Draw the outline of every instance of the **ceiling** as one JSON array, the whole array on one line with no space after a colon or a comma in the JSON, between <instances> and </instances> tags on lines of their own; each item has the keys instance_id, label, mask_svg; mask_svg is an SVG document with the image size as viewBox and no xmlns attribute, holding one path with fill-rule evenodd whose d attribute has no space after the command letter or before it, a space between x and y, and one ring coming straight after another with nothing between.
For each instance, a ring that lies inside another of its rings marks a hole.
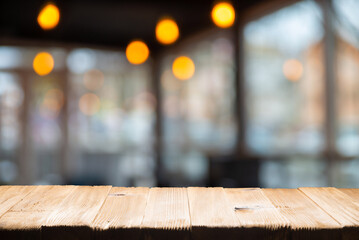
<instances>
[{"instance_id":1,"label":"ceiling","mask_svg":"<svg viewBox=\"0 0 359 240\"><path fill-rule=\"evenodd\" d=\"M141 39L147 42L149 46L152 50L157 50L163 47L155 41L154 29L158 19L164 16L171 16L176 20L179 26L182 40L190 35L213 26L210 17L210 13L215 0L178 0L166 1L154 0L150 1L142 0L123 1L119 0L58 0L54 2L59 6L61 13L61 17L59 25L55 29L48 31L43 31L38 25L36 21L38 12L47 1L39 0L10 0L0 2L0 39L20 39L33 40L43 42L61 42L74 44L95 45L106 47L123 48L131 39ZM266 0L237 0L234 4L238 14L255 5Z\"/></svg>"}]
</instances>

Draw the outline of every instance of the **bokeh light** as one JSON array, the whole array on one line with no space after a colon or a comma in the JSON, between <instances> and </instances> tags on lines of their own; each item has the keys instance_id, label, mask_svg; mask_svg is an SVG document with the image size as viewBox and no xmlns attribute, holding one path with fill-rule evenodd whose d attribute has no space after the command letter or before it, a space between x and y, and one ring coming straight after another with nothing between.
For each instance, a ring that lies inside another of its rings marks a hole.
<instances>
[{"instance_id":1,"label":"bokeh light","mask_svg":"<svg viewBox=\"0 0 359 240\"><path fill-rule=\"evenodd\" d=\"M47 30L53 29L54 28L58 25L60 17L60 13L58 7L55 5L51 3L49 3L43 8L42 9L39 14L37 19L38 23L42 29Z\"/></svg>"},{"instance_id":2,"label":"bokeh light","mask_svg":"<svg viewBox=\"0 0 359 240\"><path fill-rule=\"evenodd\" d=\"M144 63L147 59L149 55L149 50L146 44L142 41L135 40L137 41L133 41L127 46L126 51L126 56L129 62L133 64L140 64Z\"/></svg>"},{"instance_id":3,"label":"bokeh light","mask_svg":"<svg viewBox=\"0 0 359 240\"><path fill-rule=\"evenodd\" d=\"M295 59L290 59L286 61L285 61L283 65L283 73L286 78L291 81L297 81L302 77L303 73L303 66L301 62Z\"/></svg>"},{"instance_id":4,"label":"bokeh light","mask_svg":"<svg viewBox=\"0 0 359 240\"><path fill-rule=\"evenodd\" d=\"M97 59L95 51L90 49L86 49L82 48L83 49L76 49L70 52L70 53L67 58L67 66L71 72L78 74L81 74L93 68L97 65Z\"/></svg>"},{"instance_id":5,"label":"bokeh light","mask_svg":"<svg viewBox=\"0 0 359 240\"><path fill-rule=\"evenodd\" d=\"M59 89L55 88L51 89L49 89L46 93L44 97L40 111L40 114L44 117L50 118L54 118L57 117L64 103L64 96L63 92Z\"/></svg>"},{"instance_id":6,"label":"bokeh light","mask_svg":"<svg viewBox=\"0 0 359 240\"><path fill-rule=\"evenodd\" d=\"M219 27L223 28L227 28L233 25L235 18L235 11L233 7L230 3L226 2L222 2L217 4L213 7L211 15L212 17L213 22Z\"/></svg>"},{"instance_id":7,"label":"bokeh light","mask_svg":"<svg viewBox=\"0 0 359 240\"><path fill-rule=\"evenodd\" d=\"M84 74L83 81L85 87L90 90L94 91L99 89L103 86L104 80L104 75L100 70L96 69L91 69Z\"/></svg>"},{"instance_id":8,"label":"bokeh light","mask_svg":"<svg viewBox=\"0 0 359 240\"><path fill-rule=\"evenodd\" d=\"M100 98L96 95L92 93L86 93L80 98L79 103L79 108L82 113L86 115L91 116L98 112L100 108L101 104Z\"/></svg>"},{"instance_id":9,"label":"bokeh light","mask_svg":"<svg viewBox=\"0 0 359 240\"><path fill-rule=\"evenodd\" d=\"M33 68L36 73L41 76L47 75L48 74L53 70L54 66L54 60L51 54L46 52L39 52L35 57L33 61Z\"/></svg>"},{"instance_id":10,"label":"bokeh light","mask_svg":"<svg viewBox=\"0 0 359 240\"><path fill-rule=\"evenodd\" d=\"M172 66L172 71L175 77L181 80L187 80L192 77L195 71L195 66L192 60L188 57L184 56L179 56L181 57L176 58Z\"/></svg>"},{"instance_id":11,"label":"bokeh light","mask_svg":"<svg viewBox=\"0 0 359 240\"><path fill-rule=\"evenodd\" d=\"M160 20L158 23L157 22L155 33L156 31L156 37L159 42L166 45L174 43L178 38L179 36L179 29L177 23L173 20L168 18Z\"/></svg>"}]
</instances>

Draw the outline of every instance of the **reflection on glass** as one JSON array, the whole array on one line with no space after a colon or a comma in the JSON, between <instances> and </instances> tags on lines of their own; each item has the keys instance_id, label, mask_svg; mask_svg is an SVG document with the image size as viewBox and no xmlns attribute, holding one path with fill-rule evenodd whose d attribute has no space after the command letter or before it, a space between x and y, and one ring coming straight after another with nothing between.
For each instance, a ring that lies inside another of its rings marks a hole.
<instances>
[{"instance_id":1,"label":"reflection on glass","mask_svg":"<svg viewBox=\"0 0 359 240\"><path fill-rule=\"evenodd\" d=\"M21 84L17 75L13 73L0 72L0 139L0 161L11 160L15 160L17 156L16 152L19 150L19 144L21 143L20 132L21 127L20 126L21 107L23 102L23 92L21 88Z\"/></svg>"},{"instance_id":2,"label":"reflection on glass","mask_svg":"<svg viewBox=\"0 0 359 240\"><path fill-rule=\"evenodd\" d=\"M29 171L32 171L35 176L34 183L45 184L58 184L62 183L62 179L59 178L61 157L63 134L61 127L61 114L63 114L62 108L64 103L64 95L61 86L61 77L55 73L45 76L37 76L35 73L28 78L31 82L30 89L24 90L30 92L32 97L31 101L29 103L29 141L26 143L29 149L25 160L31 162ZM48 179L52 176L58 176L52 182Z\"/></svg>"},{"instance_id":3,"label":"reflection on glass","mask_svg":"<svg viewBox=\"0 0 359 240\"><path fill-rule=\"evenodd\" d=\"M334 0L334 7L336 19L335 32L336 30L336 63L337 85L337 91L338 131L337 146L340 153L347 156L359 156L359 84L358 80L359 72L359 42L358 38L359 34L359 17L358 13L359 7L359 1L347 0L344 5L342 1Z\"/></svg>"},{"instance_id":4,"label":"reflection on glass","mask_svg":"<svg viewBox=\"0 0 359 240\"><path fill-rule=\"evenodd\" d=\"M307 158L293 156L285 160L275 160L269 159L265 161L261 164L260 171L260 183L262 187L271 188L287 188L310 187L324 187L328 186L326 179L326 162L322 160L311 157Z\"/></svg>"},{"instance_id":5,"label":"reflection on glass","mask_svg":"<svg viewBox=\"0 0 359 240\"><path fill-rule=\"evenodd\" d=\"M79 108L82 113L86 115L91 116L95 114L99 111L101 105L101 101L99 97L96 95L92 93L86 93L80 98L79 103Z\"/></svg>"},{"instance_id":6,"label":"reflection on glass","mask_svg":"<svg viewBox=\"0 0 359 240\"><path fill-rule=\"evenodd\" d=\"M81 181L103 183L110 183L114 185L145 185L150 186L155 184L154 180L153 137L154 111L156 100L150 89L150 69L148 64L132 65L127 62L125 54L118 52L114 52L94 50L88 51L74 49L69 55L68 64L75 64L76 68L70 76L69 108L70 112L69 130L71 168L73 172L72 181L76 182ZM76 65L73 61L79 53L89 60L90 64L85 68Z\"/></svg>"},{"instance_id":7,"label":"reflection on glass","mask_svg":"<svg viewBox=\"0 0 359 240\"><path fill-rule=\"evenodd\" d=\"M2 46L4 47L0 47L0 69L11 69L20 66L22 62L20 50L18 48L12 47Z\"/></svg>"},{"instance_id":8,"label":"reflection on glass","mask_svg":"<svg viewBox=\"0 0 359 240\"><path fill-rule=\"evenodd\" d=\"M194 42L180 49L179 53L175 55L169 54L163 59L162 66L161 85L163 94L164 130L164 163L169 185L203 184L207 173L207 158L210 153L224 154L233 150L236 130L234 118L234 83L233 60L233 47L228 35L212 35L205 40ZM195 64L195 73L190 79L183 81L176 78L171 70L174 59L182 55L190 57Z\"/></svg>"},{"instance_id":9,"label":"reflection on glass","mask_svg":"<svg viewBox=\"0 0 359 240\"><path fill-rule=\"evenodd\" d=\"M309 153L319 153L323 148L324 101L323 69L322 65L323 33L320 10L313 1L304 1L279 10L269 15L249 23L245 28L245 67L247 116L248 122L247 139L250 149L258 154Z\"/></svg>"},{"instance_id":10,"label":"reflection on glass","mask_svg":"<svg viewBox=\"0 0 359 240\"><path fill-rule=\"evenodd\" d=\"M124 52L106 51L80 48L67 52L60 48L10 47L5 46L0 48L0 184L13 184L23 179L24 163L28 164L26 171L30 174L27 184L61 184L65 183L82 184L143 185L154 185L153 137L154 109L157 101L150 89L150 69L148 64L133 66L128 63ZM40 52L48 52L56 63L50 75L38 76L33 70L34 56ZM68 175L68 179L62 178L64 174Z\"/></svg>"},{"instance_id":11,"label":"reflection on glass","mask_svg":"<svg viewBox=\"0 0 359 240\"><path fill-rule=\"evenodd\" d=\"M18 176L17 164L16 164L19 153L21 141L21 126L20 122L21 114L21 108L23 101L23 93L18 75L13 73L0 72L0 144L0 184L10 184L14 182ZM0 54L0 64L4 59L1 58L8 56Z\"/></svg>"}]
</instances>

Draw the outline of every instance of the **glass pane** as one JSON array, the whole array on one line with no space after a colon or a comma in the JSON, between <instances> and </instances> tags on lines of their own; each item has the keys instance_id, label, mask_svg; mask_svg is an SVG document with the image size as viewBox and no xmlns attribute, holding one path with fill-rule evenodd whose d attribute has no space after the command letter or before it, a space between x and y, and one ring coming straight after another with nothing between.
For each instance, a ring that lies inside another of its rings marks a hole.
<instances>
[{"instance_id":1,"label":"glass pane","mask_svg":"<svg viewBox=\"0 0 359 240\"><path fill-rule=\"evenodd\" d=\"M352 159L354 160L342 161L337 161L334 165L334 187L347 188L358 188L359 178L358 172L359 164L359 159Z\"/></svg>"},{"instance_id":2,"label":"glass pane","mask_svg":"<svg viewBox=\"0 0 359 240\"><path fill-rule=\"evenodd\" d=\"M18 161L21 143L21 112L23 101L23 92L20 80L18 75L12 72L0 72L0 143L0 184L13 184L17 180L18 174ZM0 55L0 62L5 60L2 58L7 56L5 55Z\"/></svg>"},{"instance_id":3,"label":"glass pane","mask_svg":"<svg viewBox=\"0 0 359 240\"><path fill-rule=\"evenodd\" d=\"M84 49L75 49L68 55L67 64L71 72L70 81L70 119L69 123L71 155L70 162L73 173L73 183L96 183L103 184L110 183L114 185L154 185L154 167L153 148L154 140L153 127L155 118L154 111L156 100L150 89L150 65L146 63L138 66L130 65L122 52L112 52Z\"/></svg>"},{"instance_id":4,"label":"glass pane","mask_svg":"<svg viewBox=\"0 0 359 240\"><path fill-rule=\"evenodd\" d=\"M247 24L244 30L245 38L245 52L246 109L248 122L247 139L249 147L254 153L266 155L303 153L308 154L317 154L323 149L324 141L323 131L324 117L324 105L323 56L323 35L321 11L314 1L303 1L279 10L271 14Z\"/></svg>"},{"instance_id":5,"label":"glass pane","mask_svg":"<svg viewBox=\"0 0 359 240\"><path fill-rule=\"evenodd\" d=\"M37 183L48 184L59 184L63 182L60 176L60 163L62 160L62 139L61 116L63 113L64 95L61 84L60 84L63 79L57 72L53 72L46 76L38 76L34 74L27 81L31 80L31 89L29 89L31 97L30 110L30 139L28 143L31 145L32 151L31 150L32 156L26 156L29 158L33 158L33 162L36 166L36 175Z\"/></svg>"},{"instance_id":6,"label":"glass pane","mask_svg":"<svg viewBox=\"0 0 359 240\"><path fill-rule=\"evenodd\" d=\"M334 0L336 43L336 63L337 85L337 93L338 131L337 146L340 153L347 156L359 156L359 82L358 80L359 72L359 17L358 13L359 9L359 2L354 0L349 0L344 2L341 0Z\"/></svg>"},{"instance_id":7,"label":"glass pane","mask_svg":"<svg viewBox=\"0 0 359 240\"><path fill-rule=\"evenodd\" d=\"M169 185L203 184L207 173L207 156L211 153L223 154L232 151L235 143L236 131L234 111L234 82L233 47L230 38L222 33L196 42L189 43L175 54L170 54L163 59L162 66L163 71L161 81L163 95L164 151L164 166L166 171ZM179 80L172 74L172 63L178 56L186 56L192 59L195 65L195 72L192 78L185 80Z\"/></svg>"},{"instance_id":8,"label":"glass pane","mask_svg":"<svg viewBox=\"0 0 359 240\"><path fill-rule=\"evenodd\" d=\"M278 160L273 160L269 159L262 163L260 169L260 186L267 188L287 188L310 187L323 187L327 186L327 161L313 158L292 157L288 159Z\"/></svg>"}]
</instances>

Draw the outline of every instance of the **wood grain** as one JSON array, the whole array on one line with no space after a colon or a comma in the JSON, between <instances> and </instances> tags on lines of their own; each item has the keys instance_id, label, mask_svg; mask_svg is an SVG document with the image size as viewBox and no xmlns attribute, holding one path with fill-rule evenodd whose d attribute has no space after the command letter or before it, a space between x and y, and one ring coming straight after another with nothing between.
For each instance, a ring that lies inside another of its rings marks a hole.
<instances>
[{"instance_id":1,"label":"wood grain","mask_svg":"<svg viewBox=\"0 0 359 240\"><path fill-rule=\"evenodd\" d=\"M354 202L359 204L359 189L347 188L340 188L342 189L338 189L342 192L346 194L351 197L351 198Z\"/></svg>"},{"instance_id":2,"label":"wood grain","mask_svg":"<svg viewBox=\"0 0 359 240\"><path fill-rule=\"evenodd\" d=\"M224 188L199 188L191 187L187 189L192 227L192 237L194 240L199 239L206 239L210 240L219 239L239 239L241 236L240 228L243 227L236 216L235 211L230 205L227 197L223 189Z\"/></svg>"},{"instance_id":3,"label":"wood grain","mask_svg":"<svg viewBox=\"0 0 359 240\"><path fill-rule=\"evenodd\" d=\"M0 194L1 192L0 199L0 214L1 218L5 214L15 205L20 202L29 194L33 191L39 187L33 186L2 186L1 189ZM13 232L11 228L10 230L4 223L0 225L0 239L12 239L19 238L19 234L17 233L13 235L9 233Z\"/></svg>"},{"instance_id":4,"label":"wood grain","mask_svg":"<svg viewBox=\"0 0 359 240\"><path fill-rule=\"evenodd\" d=\"M241 188L235 189L211 188L131 188L103 186L0 186L0 239L41 239L100 240L125 239L144 240L183 239L187 240L250 239L359 239L359 189L314 188L280 189Z\"/></svg>"},{"instance_id":5,"label":"wood grain","mask_svg":"<svg viewBox=\"0 0 359 240\"><path fill-rule=\"evenodd\" d=\"M88 239L93 239L92 223L111 189L111 186L82 186L76 188L71 194L67 196L63 202L51 213L42 229L42 237L44 240L49 239L67 239L71 240Z\"/></svg>"},{"instance_id":6,"label":"wood grain","mask_svg":"<svg viewBox=\"0 0 359 240\"><path fill-rule=\"evenodd\" d=\"M347 195L339 190L335 188L300 188L298 189L311 199L321 208L339 223L343 226L342 235L342 239L359 239L359 206L353 202L353 200Z\"/></svg>"},{"instance_id":7,"label":"wood grain","mask_svg":"<svg viewBox=\"0 0 359 240\"><path fill-rule=\"evenodd\" d=\"M45 222L47 217L52 213L63 200L75 187L73 186L39 186L24 197L21 201L16 204L0 218L0 226L4 230L0 232L0 239L20 239L31 236L32 239L41 239L41 225Z\"/></svg>"},{"instance_id":8,"label":"wood grain","mask_svg":"<svg viewBox=\"0 0 359 240\"><path fill-rule=\"evenodd\" d=\"M145 211L149 189L147 188L133 188L113 187L107 197L107 198L92 225L95 230L95 239L107 240L118 239L127 239L131 240L140 239L140 230Z\"/></svg>"},{"instance_id":9,"label":"wood grain","mask_svg":"<svg viewBox=\"0 0 359 240\"><path fill-rule=\"evenodd\" d=\"M148 239L190 239L190 224L191 222L189 212L187 189L185 188L151 188L148 195L147 204L143 221L140 227L144 230L145 238Z\"/></svg>"},{"instance_id":10,"label":"wood grain","mask_svg":"<svg viewBox=\"0 0 359 240\"><path fill-rule=\"evenodd\" d=\"M257 188L241 188L239 189L225 189L226 194L230 202L231 208L235 210L235 213L239 221L246 229L242 235L249 239L285 239L288 233L289 221L282 215L279 212L273 205L269 199L264 195L261 189Z\"/></svg>"},{"instance_id":11,"label":"wood grain","mask_svg":"<svg viewBox=\"0 0 359 240\"><path fill-rule=\"evenodd\" d=\"M38 187L34 186L1 186L0 191L0 216L1 216L17 203L22 200L25 196Z\"/></svg>"},{"instance_id":12,"label":"wood grain","mask_svg":"<svg viewBox=\"0 0 359 240\"><path fill-rule=\"evenodd\" d=\"M289 220L291 228L291 233L292 239L336 239L340 238L341 230L341 225L309 198L300 191L296 189L263 189L264 194L269 198L274 205L280 212L284 216Z\"/></svg>"}]
</instances>

